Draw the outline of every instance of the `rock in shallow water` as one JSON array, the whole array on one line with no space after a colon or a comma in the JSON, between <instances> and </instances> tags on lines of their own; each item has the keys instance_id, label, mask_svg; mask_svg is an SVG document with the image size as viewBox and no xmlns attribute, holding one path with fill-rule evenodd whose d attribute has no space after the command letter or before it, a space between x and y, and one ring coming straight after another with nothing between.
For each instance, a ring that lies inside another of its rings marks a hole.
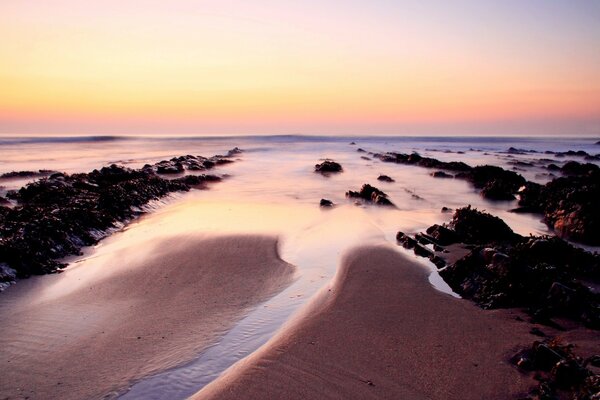
<instances>
[{"instance_id":1,"label":"rock in shallow water","mask_svg":"<svg viewBox=\"0 0 600 400\"><path fill-rule=\"evenodd\" d=\"M428 239L441 247L456 243L472 245L469 253L441 270L440 274L453 290L462 296L473 300L485 308L510 307L525 307L539 322L547 323L555 316L565 317L581 322L592 329L600 329L600 294L590 290L588 286L600 284L600 256L575 247L557 237L524 237L514 233L501 219L468 207L456 210L453 219L448 226L434 225L427 229ZM399 233L398 241L406 247L415 248L417 241ZM431 254L417 254L431 259Z\"/></svg>"},{"instance_id":2,"label":"rock in shallow water","mask_svg":"<svg viewBox=\"0 0 600 400\"><path fill-rule=\"evenodd\" d=\"M343 171L342 166L338 163L332 160L327 159L322 162L315 165L315 172L322 173L322 174L335 173L341 172Z\"/></svg>"},{"instance_id":3,"label":"rock in shallow water","mask_svg":"<svg viewBox=\"0 0 600 400\"><path fill-rule=\"evenodd\" d=\"M361 188L359 192L354 191L350 191L346 192L346 197L352 198L356 198L361 199L367 202L379 205L388 206L394 206L392 202L387 198L387 194L377 188L372 186L368 184L364 184Z\"/></svg>"},{"instance_id":4,"label":"rock in shallow water","mask_svg":"<svg viewBox=\"0 0 600 400\"><path fill-rule=\"evenodd\" d=\"M18 203L15 208L0 207L0 261L16 271L17 277L21 278L36 274L51 273L64 266L59 259L68 255L79 254L81 247L94 244L111 230L139 214L146 204L176 191L189 191L191 186L198 186L205 182L221 179L211 175L189 176L172 180L162 178L155 173L161 163L136 170L114 165L90 172L70 175L58 173L31 183L9 195ZM180 158L171 162L186 164ZM224 158L220 156L213 161Z\"/></svg>"}]
</instances>

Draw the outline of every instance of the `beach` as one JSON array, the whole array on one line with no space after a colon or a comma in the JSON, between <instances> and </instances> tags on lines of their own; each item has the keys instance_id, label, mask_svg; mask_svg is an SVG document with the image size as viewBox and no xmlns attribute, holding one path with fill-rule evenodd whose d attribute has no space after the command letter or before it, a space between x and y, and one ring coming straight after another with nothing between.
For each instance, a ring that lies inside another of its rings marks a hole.
<instances>
[{"instance_id":1,"label":"beach","mask_svg":"<svg viewBox=\"0 0 600 400\"><path fill-rule=\"evenodd\" d=\"M513 302L514 306L491 309L463 289L486 286L479 280L504 271L503 259L521 257L532 241L556 234L539 213L514 211L520 200L486 198L477 165L492 164L493 178L520 176L534 190L568 173L564 166L582 163L596 148L592 141L518 139L512 148L498 138L341 138L335 137L123 138L101 140L7 140L0 142L8 151L1 172L44 169L66 171L41 180L51 195L49 204L32 202L15 190L41 177L18 175L0 178L0 195L9 199L3 217L24 204L41 208L50 222L61 207L73 210L85 225L89 221L77 201L111 189L111 178L126 188L131 176L136 185L120 192L122 209L109 208L110 230L91 232L97 240L86 246L69 235L69 221L59 220L67 240L46 246L44 254L70 254L56 258L59 273L6 280L0 299L0 398L131 399L326 398L492 399L525 398L551 372L517 367L514 356L538 342L548 346L554 337L575 345L573 357L591 361L600 350L589 307L543 321L535 319L535 305ZM511 242L496 242L477 230L479 223L463 223L463 237L443 247L424 232L437 225L459 227L454 218L469 205L505 222ZM575 281L565 274L540 280L542 300L547 286L560 290L558 300L568 298ZM467 256L485 273L472 276L459 267L455 276L446 274ZM139 198L147 179L165 191ZM568 255L586 249L598 252L598 246L571 242ZM595 272L581 269L582 282L593 291ZM510 293L485 291L483 299L516 299ZM316 164L339 162L337 172L316 172ZM460 161L469 165L466 178L452 169ZM550 261L538 255L532 269ZM208 161L211 179L198 165ZM77 245L69 252L60 247L62 242ZM54 194L54 187L80 190ZM451 178L435 176L438 169L447 171ZM433 256L433 252L447 263L443 269ZM518 188L501 186L512 197ZM23 225L37 220L40 208ZM226 154L208 159L197 154ZM492 290L503 280L489 280ZM28 229L13 229L14 238ZM598 369L585 360L590 372ZM60 196L74 196L65 203ZM572 360L567 353L559 361ZM555 268L572 268L563 263Z\"/></svg>"},{"instance_id":2,"label":"beach","mask_svg":"<svg viewBox=\"0 0 600 400\"><path fill-rule=\"evenodd\" d=\"M127 250L92 260L83 268L77 268L42 279L30 279L4 293L0 310L0 337L2 374L0 392L1 398L50 398L73 399L114 397L132 382L190 359L212 343L251 307L265 300L291 282L295 269L278 257L276 239L272 237L251 236L195 237L170 237L154 244L142 253L130 254Z\"/></svg>"},{"instance_id":3,"label":"beach","mask_svg":"<svg viewBox=\"0 0 600 400\"><path fill-rule=\"evenodd\" d=\"M532 384L532 378L514 372L508 360L517 348L533 339L527 324L515 320L515 313L504 311L486 312L471 304L434 290L428 282L426 269L389 247L366 247L355 249L345 256L334 281L298 320L281 332L268 346L227 372L224 376L198 393L193 399L249 399L272 398L372 399L393 398L420 399L498 399L515 398L526 393Z\"/></svg>"}]
</instances>

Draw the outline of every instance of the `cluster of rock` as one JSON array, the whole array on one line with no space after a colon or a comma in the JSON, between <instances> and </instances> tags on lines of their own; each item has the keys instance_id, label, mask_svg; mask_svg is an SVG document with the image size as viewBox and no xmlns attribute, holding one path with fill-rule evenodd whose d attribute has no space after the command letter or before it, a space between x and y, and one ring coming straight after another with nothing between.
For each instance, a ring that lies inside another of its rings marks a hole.
<instances>
[{"instance_id":1,"label":"cluster of rock","mask_svg":"<svg viewBox=\"0 0 600 400\"><path fill-rule=\"evenodd\" d=\"M397 237L402 245L413 250L418 255L430 258L440 270L440 274L453 290L465 298L471 299L484 308L524 307L538 322L551 323L553 317L565 317L579 321L594 329L600 329L600 294L588 288L590 283L600 284L600 256L575 247L557 237L524 237L513 232L501 219L466 206L455 211L452 221L447 225L434 225L427 229L426 234L417 234L414 239L400 232ZM447 265L449 246L458 244L467 251L465 256Z\"/></svg>"},{"instance_id":2,"label":"cluster of rock","mask_svg":"<svg viewBox=\"0 0 600 400\"><path fill-rule=\"evenodd\" d=\"M595 170L588 173L576 176L564 177L559 177L544 185L528 182L520 192L519 208L512 210L518 212L532 212L544 214L544 222L553 229L561 237L587 244L600 245L600 186L600 170Z\"/></svg>"},{"instance_id":3,"label":"cluster of rock","mask_svg":"<svg viewBox=\"0 0 600 400\"><path fill-rule=\"evenodd\" d=\"M534 372L539 383L531 392L531 398L544 399L558 399L561 394L569 396L564 398L583 400L595 400L600 392L600 376L592 371L589 367L600 368L600 357L596 355L585 359L576 356L571 345L562 343L559 339L552 340L536 341L530 346L521 350L511 358L511 362L524 372Z\"/></svg>"},{"instance_id":4,"label":"cluster of rock","mask_svg":"<svg viewBox=\"0 0 600 400\"><path fill-rule=\"evenodd\" d=\"M559 237L587 244L600 245L600 209L595 205L600 204L600 167L592 163L580 163L576 161L569 161L561 167L551 164L547 167L551 169L553 165L566 176L557 178L545 185L529 182L518 173L496 166L486 165L473 167L461 162L445 162L432 158L422 157L418 154L387 153L373 155L383 161L439 169L430 175L437 178L455 178L467 180L478 190L483 197L492 200L513 200L519 195L519 208L513 211L518 212L540 213L544 215L544 222L555 231ZM556 154L590 156L584 152L570 151ZM509 153L521 153L529 151L511 148Z\"/></svg>"},{"instance_id":5,"label":"cluster of rock","mask_svg":"<svg viewBox=\"0 0 600 400\"><path fill-rule=\"evenodd\" d=\"M434 158L423 157L417 153L408 154L390 152L383 154L375 154L374 156L382 161L408 165L414 165L427 168L440 170L431 174L436 178L453 178L464 179L472 183L475 188L481 189L480 193L484 197L491 200L514 200L516 194L521 186L526 183L525 178L513 171L504 170L503 168L489 165L472 167L463 162L458 162L454 161L450 162L441 161ZM451 171L456 174L450 174L445 171Z\"/></svg>"},{"instance_id":6,"label":"cluster of rock","mask_svg":"<svg viewBox=\"0 0 600 400\"><path fill-rule=\"evenodd\" d=\"M16 191L9 192L7 196L17 203L14 207L0 206L0 280L5 282L35 274L51 273L65 266L59 259L69 255L78 254L82 247L92 245L128 220L143 212L143 207L150 202L177 191L188 191L192 187L197 187L207 182L221 180L217 175L188 175L175 179L167 179L159 175L167 164L182 164L192 170L198 161L204 170L226 162L232 162L229 158L241 150L235 149L226 155L212 157L209 165L203 157L188 156L145 166L140 169L131 169L114 165L87 173L71 174L56 173L31 183Z\"/></svg>"},{"instance_id":7,"label":"cluster of rock","mask_svg":"<svg viewBox=\"0 0 600 400\"><path fill-rule=\"evenodd\" d=\"M359 191L350 191L346 192L346 197L356 199L360 199L366 202L371 203L378 205L389 206L394 206L394 204L388 199L387 194L377 188L372 186L368 184L364 184Z\"/></svg>"},{"instance_id":8,"label":"cluster of rock","mask_svg":"<svg viewBox=\"0 0 600 400\"><path fill-rule=\"evenodd\" d=\"M47 176L51 174L56 172L56 171L41 169L37 171L15 171L4 173L0 175L0 179L8 179L19 178L36 177Z\"/></svg>"},{"instance_id":9,"label":"cluster of rock","mask_svg":"<svg viewBox=\"0 0 600 400\"><path fill-rule=\"evenodd\" d=\"M522 149L511 147L505 152L509 154L519 155L541 153L549 155L553 155L558 158L569 157L581 157L587 160L600 160L600 154L593 155L586 152L587 151L579 150L578 151L572 150L564 151L560 152L547 150L543 152L538 151L530 149Z\"/></svg>"}]
</instances>

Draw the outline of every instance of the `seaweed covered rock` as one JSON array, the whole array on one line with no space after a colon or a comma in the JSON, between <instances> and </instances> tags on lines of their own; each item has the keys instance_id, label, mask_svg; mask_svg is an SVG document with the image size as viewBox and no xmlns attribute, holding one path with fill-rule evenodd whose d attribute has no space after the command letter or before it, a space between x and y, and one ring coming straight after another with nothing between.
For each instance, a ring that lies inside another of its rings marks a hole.
<instances>
[{"instance_id":1,"label":"seaweed covered rock","mask_svg":"<svg viewBox=\"0 0 600 400\"><path fill-rule=\"evenodd\" d=\"M315 172L325 174L342 172L343 171L342 166L338 163L332 160L328 159L327 159L322 162L315 165Z\"/></svg>"},{"instance_id":2,"label":"seaweed covered rock","mask_svg":"<svg viewBox=\"0 0 600 400\"><path fill-rule=\"evenodd\" d=\"M532 398L545 399L552 399L565 398L581 400L595 400L600 392L600 376L587 367L593 363L593 356L584 360L573 352L573 346L565 343L556 338L550 340L538 341L516 353L510 360L517 367L524 372L534 372L539 383L531 392Z\"/></svg>"},{"instance_id":3,"label":"seaweed covered rock","mask_svg":"<svg viewBox=\"0 0 600 400\"><path fill-rule=\"evenodd\" d=\"M519 205L527 211L543 213L544 217L544 222L555 231L558 236L575 241L592 245L600 245L600 205L600 172L592 172L584 175L557 178L544 185L528 183L520 193Z\"/></svg>"},{"instance_id":4,"label":"seaweed covered rock","mask_svg":"<svg viewBox=\"0 0 600 400\"><path fill-rule=\"evenodd\" d=\"M389 206L393 206L393 203L387 198L387 194L377 188L372 186L368 184L364 184L358 192L354 191L350 191L346 192L346 197L352 198L356 198L361 199L367 202L379 205Z\"/></svg>"},{"instance_id":5,"label":"seaweed covered rock","mask_svg":"<svg viewBox=\"0 0 600 400\"><path fill-rule=\"evenodd\" d=\"M399 243L406 247L415 248L421 236L434 245L437 253L452 244L460 244L466 253L440 270L440 274L453 290L465 298L471 299L484 308L513 307L525 307L537 321L550 324L551 319L558 316L578 321L593 329L600 329L600 294L589 288L600 283L600 256L575 247L558 237L524 237L514 233L501 219L468 207L457 209L449 225L434 225L427 229L427 235L415 235L415 240L399 234ZM433 260L432 254L418 254ZM443 264L436 262L437 267Z\"/></svg>"},{"instance_id":6,"label":"seaweed covered rock","mask_svg":"<svg viewBox=\"0 0 600 400\"><path fill-rule=\"evenodd\" d=\"M376 154L373 156L385 162L391 162L401 164L421 166L420 167L442 169L452 171L468 171L472 168L463 162L444 162L433 158L423 157L417 153L408 154L389 152L382 154Z\"/></svg>"},{"instance_id":7,"label":"seaweed covered rock","mask_svg":"<svg viewBox=\"0 0 600 400\"><path fill-rule=\"evenodd\" d=\"M467 206L456 210L450 223L449 227L457 234L460 241L466 243L476 243L478 244L491 242L514 241L518 237L506 223L501 219L488 213L482 212L470 206Z\"/></svg>"},{"instance_id":8,"label":"seaweed covered rock","mask_svg":"<svg viewBox=\"0 0 600 400\"><path fill-rule=\"evenodd\" d=\"M514 195L526 182L525 178L513 171L506 170L496 166L485 165L472 168L470 171L462 173L455 177L465 179L471 182L475 188L482 189L481 194L484 197L493 200L514 200Z\"/></svg>"},{"instance_id":9,"label":"seaweed covered rock","mask_svg":"<svg viewBox=\"0 0 600 400\"><path fill-rule=\"evenodd\" d=\"M465 163L456 161L448 162L438 160L433 158L423 157L417 153L408 154L388 152L383 154L376 154L373 156L385 162L391 162L400 164L413 165L428 168L443 170L432 173L431 176L438 178L449 178L453 176L444 171L452 171L457 173L454 177L467 180L472 183L474 187L481 190L481 195L486 198L492 200L513 200L520 187L526 183L525 178L513 171L506 170L500 167L487 165L472 167Z\"/></svg>"},{"instance_id":10,"label":"seaweed covered rock","mask_svg":"<svg viewBox=\"0 0 600 400\"><path fill-rule=\"evenodd\" d=\"M206 175L186 176L178 179L168 180L157 175L158 165L135 169L131 169L114 164L88 173L72 174L54 173L48 177L37 180L10 194L10 198L18 203L14 208L0 207L0 264L15 271L17 277L21 278L36 274L52 273L65 265L58 260L68 255L78 254L83 246L95 244L111 230L120 226L126 221L143 212L143 207L150 202L176 191L187 191L204 183L219 180L216 176Z\"/></svg>"},{"instance_id":11,"label":"seaweed covered rock","mask_svg":"<svg viewBox=\"0 0 600 400\"><path fill-rule=\"evenodd\" d=\"M583 175L597 173L600 171L600 167L598 165L591 163L580 163L576 161L569 161L560 168L561 172L567 175Z\"/></svg>"}]
</instances>

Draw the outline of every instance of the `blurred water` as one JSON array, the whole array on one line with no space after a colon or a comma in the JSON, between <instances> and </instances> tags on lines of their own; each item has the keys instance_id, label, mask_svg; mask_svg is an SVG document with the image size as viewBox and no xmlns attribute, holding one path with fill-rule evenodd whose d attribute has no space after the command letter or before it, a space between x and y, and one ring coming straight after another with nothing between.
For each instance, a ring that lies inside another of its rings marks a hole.
<instances>
[{"instance_id":1,"label":"blurred water","mask_svg":"<svg viewBox=\"0 0 600 400\"><path fill-rule=\"evenodd\" d=\"M508 213L517 205L515 201L491 202L483 199L468 183L461 180L432 178L428 169L380 162L367 153L393 151L408 153L413 152L447 161L463 161L471 165L486 164L498 165L511 169L515 160L535 162L541 158L548 158L559 164L569 159L541 153L507 154L508 147L540 151L584 150L593 155L600 151L593 139L553 138L428 138L275 136L271 137L158 138L122 137L86 138L0 138L0 173L16 170L52 169L71 173L89 171L115 162L133 167L185 154L212 156L237 146L244 150L237 162L220 167L213 172L231 176L206 191L196 191L174 196L155 212L101 243L96 249L87 251L86 256L114 252L119 248L143 249L144 244L165 236L192 233L221 234L255 233L277 235L280 239L280 256L298 267L297 279L288 289L251 311L215 344L178 367L135 383L123 398L164 399L186 398L214 379L226 369L267 342L315 293L330 282L336 271L341 255L353 246L369 243L395 245L396 232L416 233L435 223L447 222L452 215L439 212L442 207L458 208L469 204L503 218L516 232L525 235L550 233L537 215ZM344 197L347 190L358 190L363 183L369 183L386 192L397 208L387 208L359 205ZM343 164L344 172L326 177L314 172L314 164L325 158L331 158ZM520 171L527 179L544 182L551 178L540 164ZM29 179L0 179L0 194L25 184ZM440 291L450 291L432 268L430 280ZM332 200L337 206L333 209L319 209L320 198ZM381 173L396 179L391 183L377 181ZM85 259L74 267L85 268Z\"/></svg>"}]
</instances>

